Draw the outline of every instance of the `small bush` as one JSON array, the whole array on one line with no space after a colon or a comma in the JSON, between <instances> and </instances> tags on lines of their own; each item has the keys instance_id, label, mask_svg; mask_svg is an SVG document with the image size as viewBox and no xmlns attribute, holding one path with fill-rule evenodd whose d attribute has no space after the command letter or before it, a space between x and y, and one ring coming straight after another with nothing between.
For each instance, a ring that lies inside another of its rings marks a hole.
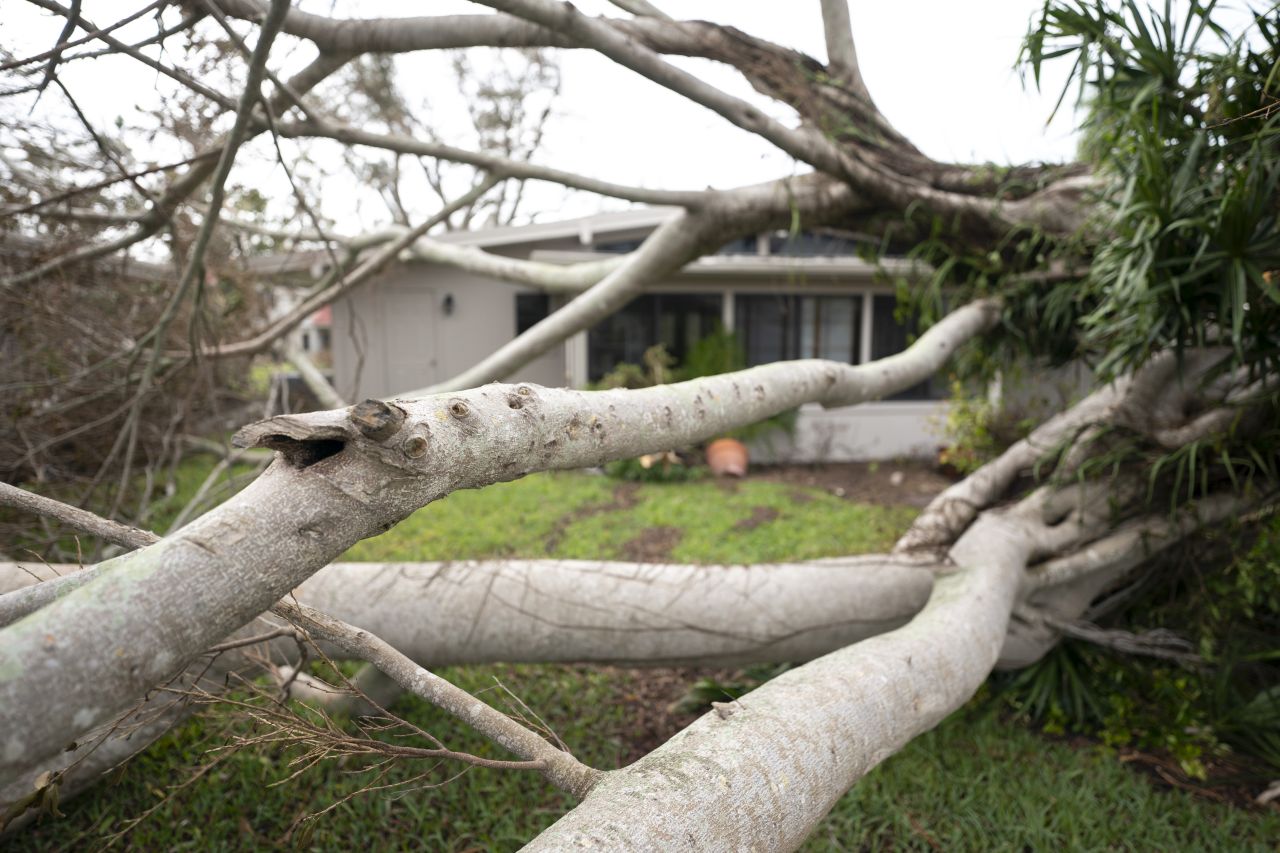
<instances>
[{"instance_id":1,"label":"small bush","mask_svg":"<svg viewBox=\"0 0 1280 853\"><path fill-rule=\"evenodd\" d=\"M939 454L939 464L961 475L971 474L1028 434L1035 423L1022 419L982 395L976 395L960 381L953 378L951 385L950 405L941 429L946 442Z\"/></svg>"},{"instance_id":2,"label":"small bush","mask_svg":"<svg viewBox=\"0 0 1280 853\"><path fill-rule=\"evenodd\" d=\"M1137 632L1163 626L1194 640L1202 661L1192 666L1128 656L1077 641L1065 641L1039 662L1019 673L994 677L1005 701L1021 715L1052 733L1078 732L1096 736L1109 746L1128 746L1169 754L1193 778L1205 777L1205 759L1233 751L1280 769L1280 605L1280 515L1275 515L1252 531L1237 528L1206 535L1195 548L1160 566L1145 591L1113 626ZM1240 554L1234 554L1234 543L1254 532L1257 538Z\"/></svg>"},{"instance_id":3,"label":"small bush","mask_svg":"<svg viewBox=\"0 0 1280 853\"><path fill-rule=\"evenodd\" d=\"M657 344L647 349L642 357L643 364L619 363L591 387L597 390L618 388L637 389L741 370L747 366L744 351L736 335L718 328L697 342L690 350L683 365L679 365L663 344ZM644 482L676 482L697 479L706 474L702 469L689 465L685 460L665 458L665 454L652 454L646 457L609 463L604 470L610 476L621 480ZM790 410L764 420L725 432L723 436L745 441L761 439L778 430L792 432L798 412Z\"/></svg>"},{"instance_id":4,"label":"small bush","mask_svg":"<svg viewBox=\"0 0 1280 853\"><path fill-rule=\"evenodd\" d=\"M706 472L705 468L689 464L684 458L672 452L652 454L636 458L619 460L605 464L604 469L606 475L621 480L635 482L685 482L699 479L705 476Z\"/></svg>"}]
</instances>

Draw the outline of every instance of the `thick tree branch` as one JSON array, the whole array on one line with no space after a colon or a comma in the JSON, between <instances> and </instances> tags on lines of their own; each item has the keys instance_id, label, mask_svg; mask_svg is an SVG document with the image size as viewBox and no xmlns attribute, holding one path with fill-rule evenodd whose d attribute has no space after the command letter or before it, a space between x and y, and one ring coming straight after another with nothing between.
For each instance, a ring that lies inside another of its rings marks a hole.
<instances>
[{"instance_id":1,"label":"thick tree branch","mask_svg":"<svg viewBox=\"0 0 1280 853\"><path fill-rule=\"evenodd\" d=\"M754 106L705 83L694 76L663 61L659 54L618 32L609 23L580 14L571 5L557 4L548 0L480 0L484 4L536 23L563 34L653 81L717 113L736 126L762 137L798 160L830 174L842 174L842 158L838 150L824 137L806 128L788 128L770 118Z\"/></svg>"},{"instance_id":2,"label":"thick tree branch","mask_svg":"<svg viewBox=\"0 0 1280 853\"><path fill-rule=\"evenodd\" d=\"M926 608L903 628L854 645L783 674L735 702L705 716L638 762L605 778L583 802L526 848L534 851L589 847L613 850L690 849L718 851L795 849L856 780L919 734L933 727L977 690L997 660L1025 564L1029 539L1020 519L992 515L968 533L951 553L959 570L936 581Z\"/></svg>"},{"instance_id":3,"label":"thick tree branch","mask_svg":"<svg viewBox=\"0 0 1280 853\"><path fill-rule=\"evenodd\" d=\"M723 666L807 660L904 624L924 605L936 574L946 573L946 565L897 555L865 555L796 563L741 566L664 565L566 560L459 561L446 563L332 563L293 591L299 601L374 632L422 666L503 662L587 662L641 665ZM17 602L28 602L24 616L100 575L99 567L53 566L57 574L40 582L17 564L0 564L0 598L0 614L18 611ZM31 567L41 578L47 567Z\"/></svg>"},{"instance_id":4,"label":"thick tree branch","mask_svg":"<svg viewBox=\"0 0 1280 853\"><path fill-rule=\"evenodd\" d=\"M537 735L463 691L419 666L381 639L307 605L281 600L272 607L271 612L315 637L333 644L342 652L373 664L409 691L464 721L497 743L529 761L536 762L549 781L581 798L598 780L601 773L581 764ZM135 547L144 547L159 540L153 534L108 521L92 514L0 483L0 503L60 519L93 533L110 536ZM268 634L253 634L211 647L210 652L215 654L295 633L291 631L276 630ZM106 754L115 759L117 750L108 750ZM59 584L63 593L73 584ZM88 572L82 572L77 580L83 581ZM197 683L204 676L196 674Z\"/></svg>"},{"instance_id":5,"label":"thick tree branch","mask_svg":"<svg viewBox=\"0 0 1280 853\"><path fill-rule=\"evenodd\" d=\"M348 20L296 13L285 23L290 32L333 48L396 52L464 46L546 46L594 48L626 66L652 73L655 79L769 140L899 212L922 206L940 215L964 218L973 237L1002 233L1009 227L1037 227L1053 233L1070 234L1084 223L1085 196L1097 183L1078 166L1026 167L998 176L988 167L936 163L919 152L884 119L869 98L833 78L830 85L815 85L814 80L828 71L811 58L725 26L642 17L630 20L592 19L539 0L513 0L498 5L540 22L542 26L507 15ZM730 64L742 73L757 90L798 110L809 127L791 130L746 113L743 104L720 93L685 87L685 80L668 79L658 53L698 56ZM258 7L259 0L231 0L228 10L242 18Z\"/></svg>"},{"instance_id":6,"label":"thick tree branch","mask_svg":"<svg viewBox=\"0 0 1280 853\"><path fill-rule=\"evenodd\" d=\"M273 446L282 456L266 473L230 501L155 545L115 561L93 581L0 632L0 709L36 707L51 692L62 699L45 713L0 728L0 767L15 768L59 748L60 741L105 720L262 611L359 539L386 528L415 509L454 490L512 478L534 470L580 467L705 439L809 401L845 406L911 386L936 370L957 346L994 322L995 307L984 302L961 309L923 335L909 350L892 358L856 367L820 361L786 363L640 391L585 392L492 386L448 397L396 402L356 421L351 410L276 418L241 431L239 443ZM275 544L265 553L258 544L267 540Z\"/></svg>"},{"instance_id":7,"label":"thick tree branch","mask_svg":"<svg viewBox=\"0 0 1280 853\"><path fill-rule=\"evenodd\" d=\"M645 283L673 272L704 251L712 225L710 218L683 214L659 226L638 249L584 293L502 346L463 373L435 385L412 392L410 396L420 396L471 387L504 378L576 333L588 328L613 313L631 300Z\"/></svg>"}]
</instances>

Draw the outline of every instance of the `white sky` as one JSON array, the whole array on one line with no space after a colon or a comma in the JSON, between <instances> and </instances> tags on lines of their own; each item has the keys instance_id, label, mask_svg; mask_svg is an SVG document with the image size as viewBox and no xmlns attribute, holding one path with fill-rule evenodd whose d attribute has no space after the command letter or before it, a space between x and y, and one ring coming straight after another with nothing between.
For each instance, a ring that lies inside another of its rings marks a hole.
<instances>
[{"instance_id":1,"label":"white sky","mask_svg":"<svg viewBox=\"0 0 1280 853\"><path fill-rule=\"evenodd\" d=\"M1071 100L1051 124L1045 125L1061 84L1050 78L1042 95L1023 85L1014 67L1021 40L1042 0L986 0L979 4L943 0L851 1L852 16L863 75L882 112L926 153L941 160L1006 163L1070 159L1075 149ZM586 50L561 52L564 90L536 161L619 182L672 189L736 186L807 170L767 143L726 123L723 119ZM671 0L659 4L674 15L722 22L824 59L825 54L818 0L771 2L764 0ZM136 107L154 105L168 82L130 59L112 58L70 64L63 77L93 120L109 128L119 115L132 124L141 120ZM462 106L442 55L404 57L402 83L411 101L428 103L441 137L462 126ZM20 53L47 49L56 37L61 20L12 0L4 0L5 14L0 19L0 42ZM388 0L308 0L301 5L317 13L351 17L484 11L478 6L457 0L410 4ZM346 230L373 226L386 219L384 209L353 185L327 187L319 205ZM544 221L626 205L543 185L531 190L525 211ZM232 181L284 195L288 192L280 167L262 162L270 150L261 139L246 151ZM673 59L678 64L785 119L789 111L756 95L733 71L706 61ZM100 27L145 4L143 0L85 0L83 14ZM293 70L313 54L304 44L275 59L281 71ZM578 7L588 13L617 12L602 0L583 0ZM50 89L36 112L61 109L61 95ZM138 24L137 38L154 33L154 24ZM143 151L138 159L161 158L173 152ZM424 196L420 210L425 215L435 208Z\"/></svg>"}]
</instances>

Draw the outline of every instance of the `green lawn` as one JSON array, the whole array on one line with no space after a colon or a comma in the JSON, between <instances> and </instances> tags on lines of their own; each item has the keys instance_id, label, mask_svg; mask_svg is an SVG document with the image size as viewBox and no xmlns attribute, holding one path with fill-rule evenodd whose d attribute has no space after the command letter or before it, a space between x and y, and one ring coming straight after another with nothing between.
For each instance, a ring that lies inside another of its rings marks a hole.
<instances>
[{"instance_id":1,"label":"green lawn","mask_svg":"<svg viewBox=\"0 0 1280 853\"><path fill-rule=\"evenodd\" d=\"M1280 834L1280 815L1229 810L1179 792L1161 791L1102 751L1075 749L995 719L990 704L979 700L884 764L839 803L808 845L809 850L1273 849ZM763 482L621 485L614 480L577 474L544 474L478 491L461 492L422 510L388 533L360 544L346 556L354 560L419 560L493 556L624 557L644 543L675 560L744 562L824 556L885 548L915 511L851 504L816 490ZM297 822L370 783L355 765L324 764L276 786L293 772L287 753L256 748L231 755L200 780L173 795L127 837L125 844L143 850L265 848L486 851L515 849L564 812L570 801L532 774L474 769L442 785L459 767L437 768L412 790L361 795L308 822ZM500 682L536 711L585 761L609 769L634 750L648 676L638 671L562 666L490 666L447 669L440 674L501 706ZM207 759L202 750L225 741L226 729L243 731L243 723L224 713L212 713L188 724L96 790L64 806L66 816L18 835L9 850L93 849L125 819L158 803L164 790ZM393 710L455 748L497 756L490 746L419 700L404 698ZM428 768L397 766L387 780L407 780Z\"/></svg>"},{"instance_id":2,"label":"green lawn","mask_svg":"<svg viewBox=\"0 0 1280 853\"><path fill-rule=\"evenodd\" d=\"M906 507L887 508L849 503L819 490L757 481L724 485L709 481L664 484L635 484L575 473L538 474L479 490L459 491L413 515L385 534L359 543L343 558L354 561L431 560L489 557L557 557L587 559L623 559L630 544L649 528L672 528L679 531L669 556L674 561L747 563L843 555L888 548L916 512ZM770 519L753 525L753 517Z\"/></svg>"}]
</instances>

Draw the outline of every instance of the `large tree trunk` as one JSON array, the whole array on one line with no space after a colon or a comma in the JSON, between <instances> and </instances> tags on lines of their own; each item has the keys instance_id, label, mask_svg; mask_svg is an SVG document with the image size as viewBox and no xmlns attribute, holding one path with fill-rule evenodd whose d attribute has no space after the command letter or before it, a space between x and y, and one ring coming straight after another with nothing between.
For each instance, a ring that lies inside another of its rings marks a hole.
<instances>
[{"instance_id":1,"label":"large tree trunk","mask_svg":"<svg viewBox=\"0 0 1280 853\"><path fill-rule=\"evenodd\" d=\"M610 775L578 806L526 848L532 850L787 850L796 848L856 780L923 731L928 731L973 694L996 662L1033 539L1013 524L992 518L975 526L952 551L958 568L936 583L926 608L904 627L831 654L777 677L739 700L706 715L637 763Z\"/></svg>"},{"instance_id":2,"label":"large tree trunk","mask_svg":"<svg viewBox=\"0 0 1280 853\"><path fill-rule=\"evenodd\" d=\"M1097 179L1079 165L998 169L933 162L896 131L875 106L859 69L845 2L823 0L829 65L727 27L671 20L643 0L618 2L634 19L596 18L553 0L481 0L501 14L345 22L289 8L284 0L222 0L212 15L247 56L251 53L218 11L260 24L244 91L233 98L117 39L54 0L29 0L68 21L37 93L53 78L67 38L77 27L190 89L202 105L236 112L234 130L155 196L127 175L146 203L133 212L83 214L130 227L0 280L5 293L153 238L213 178L181 283L141 345L154 357L125 366L120 384L132 395L123 467L128 475L143 398L172 360L260 352L315 308L345 292L404 250L447 263L579 296L481 362L428 392L458 392L272 419L241 431L241 443L280 451L270 470L230 502L161 541L73 576L0 597L0 773L3 810L30 797L32 776L62 768L67 786L82 784L187 713L147 693L175 676L207 679L202 656L293 592L331 612L306 617L342 649L379 661L403 688L450 693L421 664L509 660L582 660L673 663L816 659L708 715L636 765L603 775L582 767L527 731L498 740L584 801L534 844L534 848L785 849L797 847L834 801L866 771L965 701L993 667L1035 661L1097 596L1150 556L1205 524L1274 497L1210 481L1176 513L1153 514L1151 499L1160 479L1121 465L1111 478L1076 478L1118 433L1144 447L1165 448L1255 430L1257 413L1236 406L1271 380L1242 368L1212 377L1219 354L1206 352L1142 353L1143 370L1045 424L990 465L935 499L890 555L760 567L645 566L557 561L389 566L329 565L349 547L451 491L693 443L810 401L839 407L892 394L935 374L957 347L994 327L1001 306L988 300L957 309L903 354L859 367L816 361L781 364L644 391L588 394L523 385L461 389L499 378L608 315L658 279L735 238L783 227L837 225L901 244L936 238L982 275L973 292L1022 296L1021 286L1061 275L1035 268L1062 251L1102 258L1088 228ZM490 174L461 203L508 179L547 181L612 197L683 208L627 257L563 270L417 239L438 220L343 245L353 262L361 248L383 247L345 276L337 269L292 312L240 343L193 342L189 352L164 352L165 332L199 281L235 154L243 140L270 127L278 138L311 138L469 164ZM739 189L679 191L633 187L403 134L346 126L303 96L355 55L473 46L563 47L592 51L767 141L815 172ZM666 55L695 56L725 64L801 118L796 127L666 61ZM259 90L276 26L317 46L320 56L265 98ZM1241 349L1249 271L1269 281L1275 246L1233 259L1235 365L1272 364ZM1041 464L1059 479L1020 495L1020 479ZM215 674L236 671L248 657L220 654ZM1224 333L1226 311L1192 316ZM86 129L116 167L121 164L81 114ZM1054 314L1057 292L1028 311ZM451 708L485 716L483 707L454 701Z\"/></svg>"},{"instance_id":3,"label":"large tree trunk","mask_svg":"<svg viewBox=\"0 0 1280 853\"><path fill-rule=\"evenodd\" d=\"M1019 473L1052 455L1070 467L1090 438L1089 423L1118 423L1156 435L1207 418L1194 386L1169 384L1169 359L1084 401L933 502L899 544L901 554L769 567L666 567L550 561L514 565L450 564L407 567L321 566L356 539L377 532L422 504L451 491L547 468L575 467L698 440L812 399L840 405L911 385L991 320L988 306L970 306L935 327L903 355L857 368L816 361L781 364L646 390L589 393L494 385L452 397L363 404L340 411L277 417L241 431L242 443L276 448L280 457L260 479L231 501L173 535L108 563L32 590L65 593L52 601L18 591L21 607L38 609L0 631L0 703L10 803L41 770L64 765L63 746L116 716L292 589L363 628L384 635L419 664L495 660L600 660L660 663L800 659L838 649L722 709L631 768L609 773L541 843L552 846L590 839L616 847L624 838L642 848L669 844L794 846L857 777L964 702L1009 647L1015 661L1033 660L1056 641L1055 625L1078 616L1096 594L1151 552L1243 504L1229 494L1177 519L1137 516L1115 533L1116 513L1142 506L1135 479L1040 488L1010 509L997 509ZM109 736L101 756L129 749ZM100 762L85 761L77 779L87 780Z\"/></svg>"}]
</instances>

